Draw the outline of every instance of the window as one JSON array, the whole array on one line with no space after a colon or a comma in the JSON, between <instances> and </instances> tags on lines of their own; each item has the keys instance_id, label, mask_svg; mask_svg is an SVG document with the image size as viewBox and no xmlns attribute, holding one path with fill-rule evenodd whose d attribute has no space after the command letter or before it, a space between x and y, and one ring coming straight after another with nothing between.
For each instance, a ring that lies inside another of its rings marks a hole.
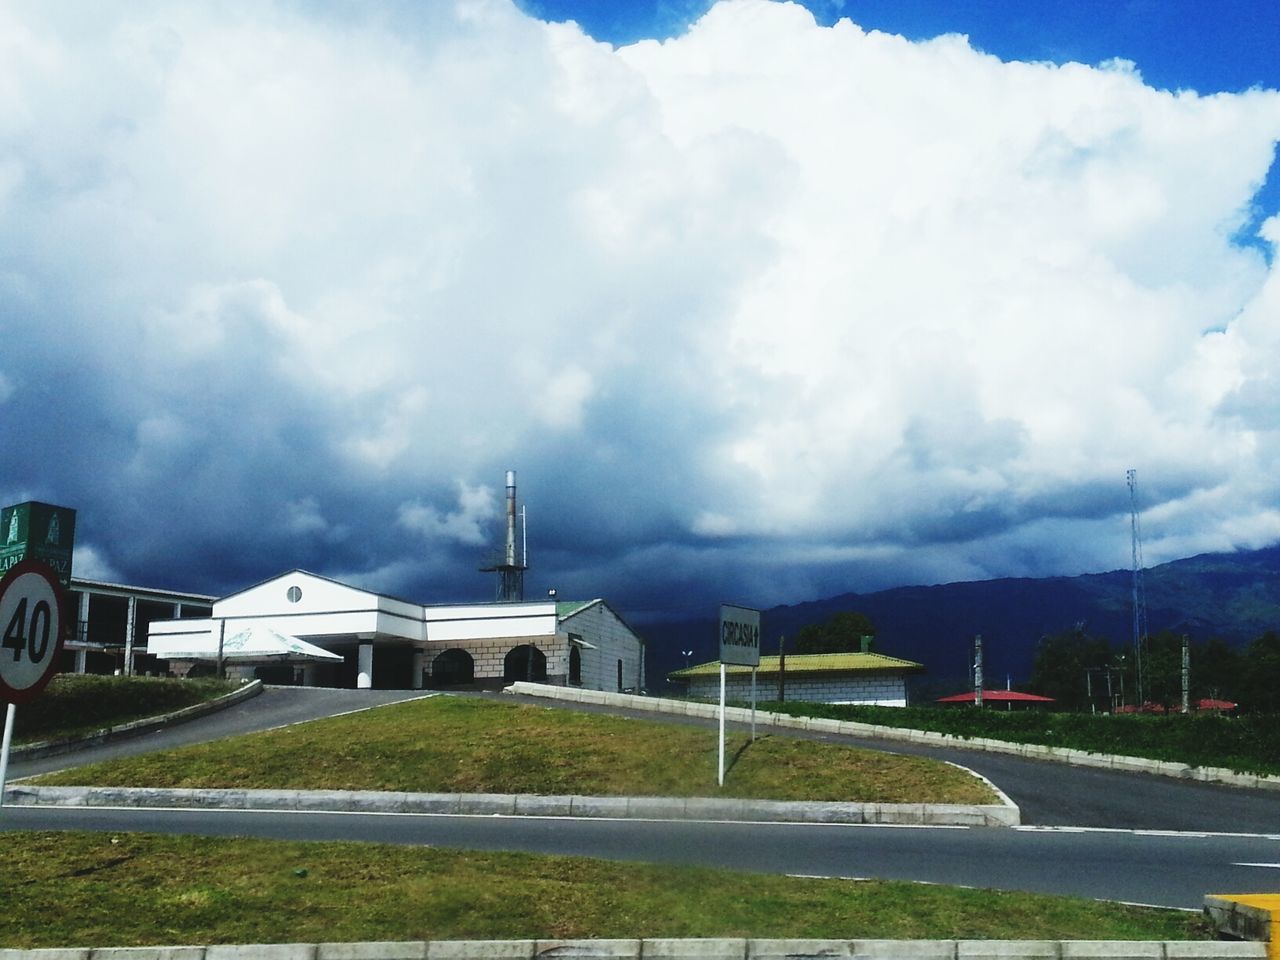
<instances>
[{"instance_id":1,"label":"window","mask_svg":"<svg viewBox=\"0 0 1280 960\"><path fill-rule=\"evenodd\" d=\"M286 596L290 603L296 603L300 601L302 594L300 587L296 585L293 585L288 588Z\"/></svg>"}]
</instances>

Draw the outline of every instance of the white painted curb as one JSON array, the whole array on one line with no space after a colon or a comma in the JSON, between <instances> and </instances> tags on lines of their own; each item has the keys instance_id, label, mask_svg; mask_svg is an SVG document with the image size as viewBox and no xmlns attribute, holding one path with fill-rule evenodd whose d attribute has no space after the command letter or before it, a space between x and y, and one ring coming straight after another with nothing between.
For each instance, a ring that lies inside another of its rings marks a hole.
<instances>
[{"instance_id":1,"label":"white painted curb","mask_svg":"<svg viewBox=\"0 0 1280 960\"><path fill-rule=\"evenodd\" d=\"M491 815L632 819L693 820L865 824L1016 826L1020 824L1020 809L1010 801L996 805L912 804L773 801L702 797L603 797L502 794L443 794L367 791L333 791L35 786L19 782L9 785L5 801L12 806L162 808L194 808L236 810L286 810L451 815Z\"/></svg>"},{"instance_id":2,"label":"white painted curb","mask_svg":"<svg viewBox=\"0 0 1280 960\"><path fill-rule=\"evenodd\" d=\"M419 941L395 942L250 944L233 945L40 949L0 949L0 960L300 960L1266 960L1266 945L1258 942L1232 941L1109 941L855 940L676 939L568 940L529 940L505 941Z\"/></svg>"}]
</instances>

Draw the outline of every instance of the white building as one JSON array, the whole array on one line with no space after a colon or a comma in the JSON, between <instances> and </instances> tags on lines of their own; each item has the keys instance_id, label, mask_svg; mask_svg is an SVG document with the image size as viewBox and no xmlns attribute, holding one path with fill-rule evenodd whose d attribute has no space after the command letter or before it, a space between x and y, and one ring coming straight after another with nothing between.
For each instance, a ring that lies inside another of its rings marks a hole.
<instances>
[{"instance_id":1,"label":"white building","mask_svg":"<svg viewBox=\"0 0 1280 960\"><path fill-rule=\"evenodd\" d=\"M249 626L261 626L308 642L343 657L342 662L286 663L239 668L273 682L365 688L413 688L455 686L497 687L515 680L531 680L603 690L637 690L643 687L643 642L603 600L568 602L547 600L445 605L423 605L376 593L296 569L214 602L209 618L153 621L148 628L147 653L165 660L166 653L192 649L193 643L206 653L201 660L216 658L219 639ZM186 673L195 661L171 659L173 672Z\"/></svg>"},{"instance_id":2,"label":"white building","mask_svg":"<svg viewBox=\"0 0 1280 960\"><path fill-rule=\"evenodd\" d=\"M906 680L908 675L925 669L919 663L872 652L788 655L783 666L778 656L761 656L756 679L757 700L787 700L845 704L907 706ZM710 699L719 698L720 662L714 661L671 672L669 679L686 684L688 696ZM726 697L732 700L745 701L751 698L751 667L729 665L726 669Z\"/></svg>"}]
</instances>

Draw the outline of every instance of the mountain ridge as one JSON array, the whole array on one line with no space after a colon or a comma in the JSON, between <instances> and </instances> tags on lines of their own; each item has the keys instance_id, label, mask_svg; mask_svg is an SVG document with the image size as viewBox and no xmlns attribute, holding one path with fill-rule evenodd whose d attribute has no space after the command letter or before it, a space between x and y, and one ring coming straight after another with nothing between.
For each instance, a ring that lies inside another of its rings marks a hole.
<instances>
[{"instance_id":1,"label":"mountain ridge","mask_svg":"<svg viewBox=\"0 0 1280 960\"><path fill-rule=\"evenodd\" d=\"M762 612L762 653L776 654L779 636L793 637L806 624L817 623L842 610L856 610L867 615L877 627L876 651L924 663L929 686L968 682L974 634L983 636L986 669L991 686L1028 677L1040 637L1082 625L1091 634L1107 638L1118 648L1132 639L1132 570L1120 569L1105 572L1040 578L1011 578L896 587L869 593L846 592L832 597L773 607ZM1144 568L1143 577L1149 634L1171 629L1201 642L1215 636L1237 647L1270 629L1280 629L1280 549L1279 545L1258 550L1201 554ZM667 673L684 665L683 650L691 650L690 663L716 659L714 616L703 619L651 623L645 631L649 644L649 687L663 688Z\"/></svg>"}]
</instances>

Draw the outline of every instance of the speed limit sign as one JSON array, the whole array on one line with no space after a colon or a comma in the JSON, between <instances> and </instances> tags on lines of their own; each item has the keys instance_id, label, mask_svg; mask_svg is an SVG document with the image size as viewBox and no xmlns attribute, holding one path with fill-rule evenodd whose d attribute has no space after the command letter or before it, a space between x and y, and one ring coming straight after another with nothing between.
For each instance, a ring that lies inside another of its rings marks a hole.
<instances>
[{"instance_id":1,"label":"speed limit sign","mask_svg":"<svg viewBox=\"0 0 1280 960\"><path fill-rule=\"evenodd\" d=\"M46 685L56 671L63 645L63 623L60 588L52 570L40 561L26 560L13 566L0 581L0 702L24 703L34 698Z\"/></svg>"}]
</instances>

